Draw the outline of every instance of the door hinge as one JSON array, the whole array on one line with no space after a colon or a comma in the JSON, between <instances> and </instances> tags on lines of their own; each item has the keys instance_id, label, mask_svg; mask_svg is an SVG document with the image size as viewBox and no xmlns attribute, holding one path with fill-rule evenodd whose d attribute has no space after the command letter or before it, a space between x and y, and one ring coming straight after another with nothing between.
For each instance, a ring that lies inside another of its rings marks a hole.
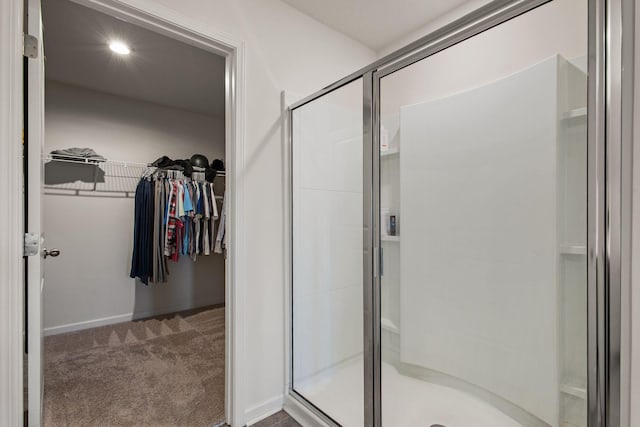
<instances>
[{"instance_id":1,"label":"door hinge","mask_svg":"<svg viewBox=\"0 0 640 427\"><path fill-rule=\"evenodd\" d=\"M25 33L23 36L23 55L28 58L38 58L38 39L34 36Z\"/></svg>"},{"instance_id":2,"label":"door hinge","mask_svg":"<svg viewBox=\"0 0 640 427\"><path fill-rule=\"evenodd\" d=\"M31 256L38 255L40 251L40 245L41 239L38 233L24 233L24 248L23 250L24 256Z\"/></svg>"}]
</instances>

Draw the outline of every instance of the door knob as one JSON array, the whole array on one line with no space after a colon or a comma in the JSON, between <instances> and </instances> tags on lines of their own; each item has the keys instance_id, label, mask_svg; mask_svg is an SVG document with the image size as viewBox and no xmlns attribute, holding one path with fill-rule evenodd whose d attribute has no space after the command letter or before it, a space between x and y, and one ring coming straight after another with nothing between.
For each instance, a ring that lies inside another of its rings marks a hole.
<instances>
[{"instance_id":1,"label":"door knob","mask_svg":"<svg viewBox=\"0 0 640 427\"><path fill-rule=\"evenodd\" d=\"M47 250L46 247L43 251L43 255L45 259L49 256L54 257L58 257L61 253L62 252L58 249Z\"/></svg>"}]
</instances>

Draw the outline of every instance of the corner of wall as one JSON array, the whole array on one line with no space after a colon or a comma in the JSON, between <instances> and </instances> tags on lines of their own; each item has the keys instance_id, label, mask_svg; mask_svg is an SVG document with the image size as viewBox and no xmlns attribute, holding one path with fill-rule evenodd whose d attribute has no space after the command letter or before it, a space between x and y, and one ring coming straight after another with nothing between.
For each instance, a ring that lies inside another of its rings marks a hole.
<instances>
[{"instance_id":1,"label":"corner of wall","mask_svg":"<svg viewBox=\"0 0 640 427\"><path fill-rule=\"evenodd\" d=\"M284 403L284 395L278 395L261 403L261 404L248 408L245 413L246 425L250 426L278 412L283 409Z\"/></svg>"},{"instance_id":2,"label":"corner of wall","mask_svg":"<svg viewBox=\"0 0 640 427\"><path fill-rule=\"evenodd\" d=\"M392 41L376 52L379 59L407 45L454 21L468 14L489 2L488 0L469 0L445 13L437 18L430 21L418 29L415 29L399 39Z\"/></svg>"}]
</instances>

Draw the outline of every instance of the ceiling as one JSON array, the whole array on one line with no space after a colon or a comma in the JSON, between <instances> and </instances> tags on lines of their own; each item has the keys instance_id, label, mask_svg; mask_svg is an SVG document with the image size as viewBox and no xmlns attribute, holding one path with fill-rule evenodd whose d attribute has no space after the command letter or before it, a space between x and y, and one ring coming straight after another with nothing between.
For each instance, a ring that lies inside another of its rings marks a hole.
<instances>
[{"instance_id":1,"label":"ceiling","mask_svg":"<svg viewBox=\"0 0 640 427\"><path fill-rule=\"evenodd\" d=\"M225 106L224 93L225 61L222 57L66 0L43 0L44 45L46 61L45 78L61 82L117 95L196 112L214 115L224 114ZM127 56L120 56L109 50L108 43L116 38L130 45L131 53Z\"/></svg>"},{"instance_id":2,"label":"ceiling","mask_svg":"<svg viewBox=\"0 0 640 427\"><path fill-rule=\"evenodd\" d=\"M419 29L428 23L457 8L470 1L468 0L321 0L282 0L302 12L356 40L377 52Z\"/></svg>"}]
</instances>

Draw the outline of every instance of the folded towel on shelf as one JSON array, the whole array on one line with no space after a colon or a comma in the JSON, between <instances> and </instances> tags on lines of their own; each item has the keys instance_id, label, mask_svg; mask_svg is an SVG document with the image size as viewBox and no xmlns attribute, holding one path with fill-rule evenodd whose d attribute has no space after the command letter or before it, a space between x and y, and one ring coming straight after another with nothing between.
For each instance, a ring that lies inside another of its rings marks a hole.
<instances>
[{"instance_id":1,"label":"folded towel on shelf","mask_svg":"<svg viewBox=\"0 0 640 427\"><path fill-rule=\"evenodd\" d=\"M71 147L72 148L60 149L51 151L51 156L53 159L75 161L82 161L101 162L106 161L106 158L96 153L93 149L89 148Z\"/></svg>"}]
</instances>

